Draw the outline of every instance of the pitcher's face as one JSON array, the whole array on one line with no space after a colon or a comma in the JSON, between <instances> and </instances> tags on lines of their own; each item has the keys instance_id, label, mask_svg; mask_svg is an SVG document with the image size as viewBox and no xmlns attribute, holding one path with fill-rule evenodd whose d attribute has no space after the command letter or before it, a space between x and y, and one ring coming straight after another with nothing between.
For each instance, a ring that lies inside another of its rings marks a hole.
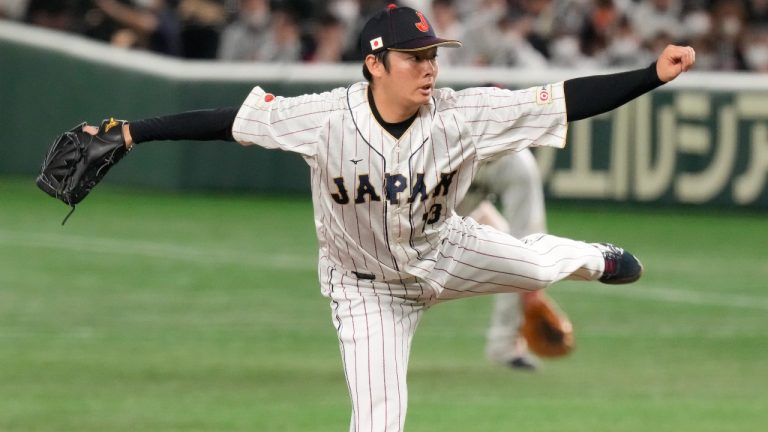
<instances>
[{"instance_id":1,"label":"pitcher's face","mask_svg":"<svg viewBox=\"0 0 768 432\"><path fill-rule=\"evenodd\" d=\"M377 85L381 85L387 92L395 96L394 100L402 101L406 105L420 106L429 103L438 74L437 47L416 51L396 51L392 50L389 54L389 71L379 78Z\"/></svg>"}]
</instances>

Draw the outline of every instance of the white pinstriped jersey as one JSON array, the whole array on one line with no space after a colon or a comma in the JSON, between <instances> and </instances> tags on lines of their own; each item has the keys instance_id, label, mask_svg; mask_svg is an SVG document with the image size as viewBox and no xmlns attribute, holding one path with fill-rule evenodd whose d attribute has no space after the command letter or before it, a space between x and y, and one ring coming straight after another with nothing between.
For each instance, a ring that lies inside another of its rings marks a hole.
<instances>
[{"instance_id":1,"label":"white pinstriped jersey","mask_svg":"<svg viewBox=\"0 0 768 432\"><path fill-rule=\"evenodd\" d=\"M516 151L533 144L563 148L567 129L566 112L562 83L514 91L488 87L462 90L436 89L430 103L422 107L412 125L398 140L385 131L376 121L367 101L368 83L363 82L324 93L289 98L275 97L256 86L240 108L233 129L234 138L243 145L255 144L267 148L276 148L301 154L311 168L315 221L320 249L320 272L330 267L348 274L354 272L375 277L376 281L392 281L425 276L433 269L439 243L445 238L446 218L455 217L454 208L461 201L471 182L479 161L510 151Z\"/></svg>"}]
</instances>

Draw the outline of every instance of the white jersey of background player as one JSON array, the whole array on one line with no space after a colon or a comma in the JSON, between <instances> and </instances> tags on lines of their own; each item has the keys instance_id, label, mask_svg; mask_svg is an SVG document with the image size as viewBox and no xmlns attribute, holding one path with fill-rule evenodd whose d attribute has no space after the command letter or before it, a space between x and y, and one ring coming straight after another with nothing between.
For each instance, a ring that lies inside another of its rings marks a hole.
<instances>
[{"instance_id":1,"label":"white jersey of background player","mask_svg":"<svg viewBox=\"0 0 768 432\"><path fill-rule=\"evenodd\" d=\"M523 238L534 233L543 233L547 232L546 223L545 203L541 176L535 159L529 148L518 152L510 153L484 164L480 167L468 192L457 208L457 214L468 215L479 223L488 225L519 238ZM523 318L523 307L525 299L531 293L501 293L495 295L489 328L487 332L486 355L492 361L515 368L532 369L536 367L534 356L528 352L524 339L520 336L519 331ZM501 213L497 208L491 201L498 203ZM544 294L540 291L533 295Z\"/></svg>"},{"instance_id":2,"label":"white jersey of background player","mask_svg":"<svg viewBox=\"0 0 768 432\"><path fill-rule=\"evenodd\" d=\"M364 74L370 80L320 94L283 98L254 87L240 108L196 111L135 121L123 126L127 146L147 141L173 139L233 139L240 143L300 153L310 167L315 220L319 246L319 275L322 294L329 297L352 407L351 431L403 431L408 396L406 376L412 338L423 312L439 302L483 294L539 290L565 278L619 284L638 280L643 268L633 255L612 245L586 243L540 233L521 239L455 214L454 208L463 198L481 162L492 157L535 145L563 147L568 122L610 110L678 76L695 62L692 48L668 46L650 68L611 75L584 78L517 91L492 88L436 89L438 46L460 46L459 42L437 38L425 16L414 9L392 6L370 18L360 35Z\"/></svg>"}]
</instances>

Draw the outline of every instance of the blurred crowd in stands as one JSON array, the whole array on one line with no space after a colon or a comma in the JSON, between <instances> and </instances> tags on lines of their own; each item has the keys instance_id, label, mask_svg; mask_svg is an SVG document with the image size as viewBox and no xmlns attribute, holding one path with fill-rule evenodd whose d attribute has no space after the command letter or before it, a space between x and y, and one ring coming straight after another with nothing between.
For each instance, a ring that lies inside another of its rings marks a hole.
<instances>
[{"instance_id":1,"label":"blurred crowd in stands","mask_svg":"<svg viewBox=\"0 0 768 432\"><path fill-rule=\"evenodd\" d=\"M0 17L33 25L75 33L123 47L149 50L168 55L194 59L218 59L226 61L305 62L360 62L357 36L366 18L391 2L425 11L439 35L463 40L464 49L440 51L440 64L521 67L641 67L650 63L667 43L692 45L697 51L697 70L743 70L768 72L768 0L400 0L127 0L1 0Z\"/></svg>"}]
</instances>

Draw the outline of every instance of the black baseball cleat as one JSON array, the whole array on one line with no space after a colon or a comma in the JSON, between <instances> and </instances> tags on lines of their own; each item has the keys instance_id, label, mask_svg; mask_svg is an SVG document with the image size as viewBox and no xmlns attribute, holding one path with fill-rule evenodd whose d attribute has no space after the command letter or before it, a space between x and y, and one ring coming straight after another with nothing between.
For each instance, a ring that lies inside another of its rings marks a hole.
<instances>
[{"instance_id":1,"label":"black baseball cleat","mask_svg":"<svg viewBox=\"0 0 768 432\"><path fill-rule=\"evenodd\" d=\"M537 364L533 359L528 356L522 355L515 357L507 362L507 365L514 370L534 372L538 368Z\"/></svg>"},{"instance_id":2,"label":"black baseball cleat","mask_svg":"<svg viewBox=\"0 0 768 432\"><path fill-rule=\"evenodd\" d=\"M621 248L609 243L595 243L594 246L600 249L605 260L605 268L603 274L599 279L600 282L607 284L626 284L634 282L639 279L643 271L643 267L639 260L630 253Z\"/></svg>"}]
</instances>

